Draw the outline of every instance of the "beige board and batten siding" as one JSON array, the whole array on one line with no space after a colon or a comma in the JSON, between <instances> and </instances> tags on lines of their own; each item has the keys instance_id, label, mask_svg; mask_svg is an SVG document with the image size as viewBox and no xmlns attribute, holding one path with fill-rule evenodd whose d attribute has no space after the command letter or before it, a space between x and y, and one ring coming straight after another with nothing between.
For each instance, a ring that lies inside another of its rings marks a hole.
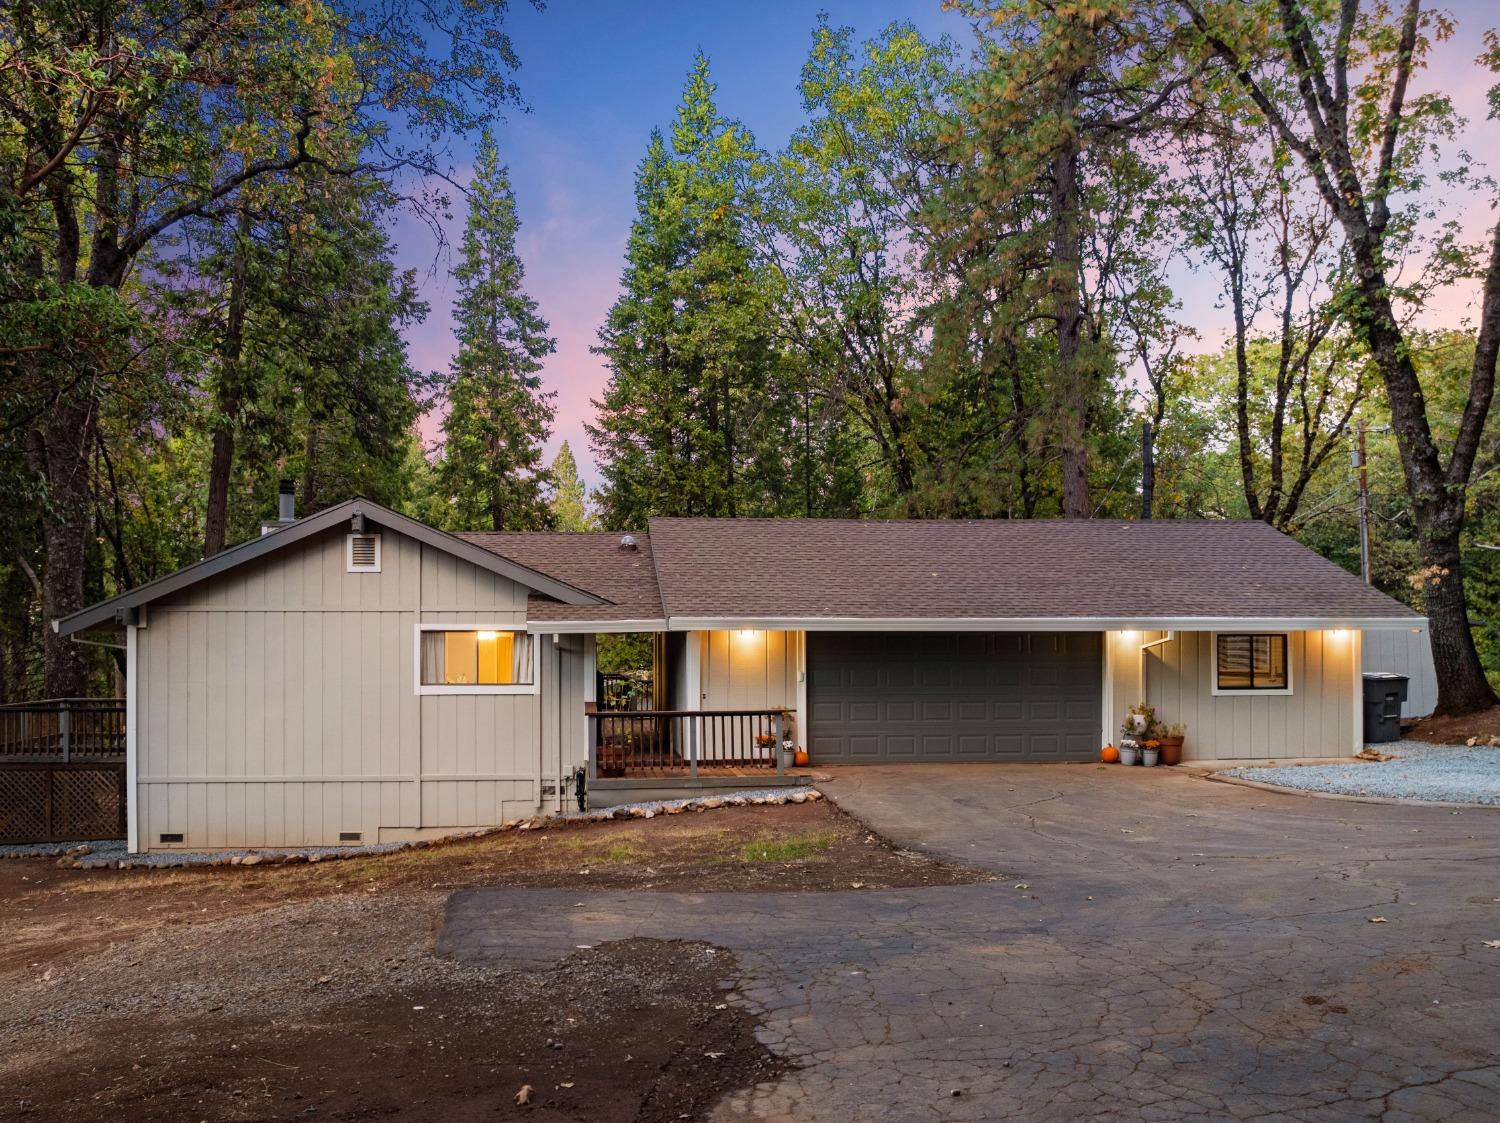
<instances>
[{"instance_id":1,"label":"beige board and batten siding","mask_svg":"<svg viewBox=\"0 0 1500 1123\"><path fill-rule=\"evenodd\" d=\"M1368 672L1391 672L1405 675L1409 678L1407 698L1402 707L1402 717L1423 717L1431 714L1437 705L1437 684L1429 633L1426 628L1371 629L1364 632L1363 671Z\"/></svg>"},{"instance_id":2,"label":"beige board and batten siding","mask_svg":"<svg viewBox=\"0 0 1500 1123\"><path fill-rule=\"evenodd\" d=\"M390 530L383 530L380 573L348 573L342 527L232 570L151 605L137 636L138 694L137 734L138 842L145 849L164 848L161 834L181 834L184 848L322 845L400 839L495 824L536 810L542 778L550 784L582 756L582 730L568 731L565 710L581 708L581 692L558 707L559 671L576 690L581 680L581 655L542 643L539 693L507 695L418 695L415 688L416 623L525 628L526 588Z\"/></svg>"},{"instance_id":3,"label":"beige board and batten siding","mask_svg":"<svg viewBox=\"0 0 1500 1123\"><path fill-rule=\"evenodd\" d=\"M802 669L803 633L795 631L752 630L716 630L697 633L701 665L699 708L709 710L762 710L785 709L797 716L800 673Z\"/></svg>"},{"instance_id":4,"label":"beige board and batten siding","mask_svg":"<svg viewBox=\"0 0 1500 1123\"><path fill-rule=\"evenodd\" d=\"M1110 681L1106 694L1111 710L1111 738L1118 737L1128 706L1142 699L1156 708L1159 721L1186 725L1184 760L1216 761L1343 757L1359 750L1361 739L1357 709L1361 638L1359 631L1290 631L1288 646L1292 677L1291 695L1214 695L1213 690L1213 633L1180 631L1142 653L1141 646L1166 637L1164 632L1108 632Z\"/></svg>"}]
</instances>

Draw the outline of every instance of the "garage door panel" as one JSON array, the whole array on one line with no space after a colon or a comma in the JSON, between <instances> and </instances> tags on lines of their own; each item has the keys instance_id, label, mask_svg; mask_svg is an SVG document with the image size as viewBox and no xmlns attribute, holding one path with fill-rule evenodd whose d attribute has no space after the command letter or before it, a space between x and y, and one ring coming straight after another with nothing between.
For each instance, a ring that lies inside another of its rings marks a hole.
<instances>
[{"instance_id":1,"label":"garage door panel","mask_svg":"<svg viewBox=\"0 0 1500 1123\"><path fill-rule=\"evenodd\" d=\"M997 735L993 740L993 750L997 758L1006 758L1023 759L1026 754L1026 748L1025 739L1018 735Z\"/></svg>"},{"instance_id":2,"label":"garage door panel","mask_svg":"<svg viewBox=\"0 0 1500 1123\"><path fill-rule=\"evenodd\" d=\"M1100 725L1099 698L1102 673L1102 642L1098 633L864 633L860 634L812 633L808 637L809 742L817 760L829 762L895 760L1029 760L1091 759L1096 751Z\"/></svg>"},{"instance_id":3,"label":"garage door panel","mask_svg":"<svg viewBox=\"0 0 1500 1123\"><path fill-rule=\"evenodd\" d=\"M846 714L846 708L844 703L839 701L826 701L821 700L814 702L809 701L813 727L826 726L837 726L844 722Z\"/></svg>"},{"instance_id":4,"label":"garage door panel","mask_svg":"<svg viewBox=\"0 0 1500 1123\"><path fill-rule=\"evenodd\" d=\"M915 757L917 753L918 739L913 736L893 734L884 737L884 755L890 758ZM877 748L873 750L878 756L881 750Z\"/></svg>"},{"instance_id":5,"label":"garage door panel","mask_svg":"<svg viewBox=\"0 0 1500 1123\"><path fill-rule=\"evenodd\" d=\"M1028 738L1027 748L1029 756L1034 759L1046 758L1051 759L1061 758L1062 752L1062 739L1056 735L1034 734Z\"/></svg>"}]
</instances>

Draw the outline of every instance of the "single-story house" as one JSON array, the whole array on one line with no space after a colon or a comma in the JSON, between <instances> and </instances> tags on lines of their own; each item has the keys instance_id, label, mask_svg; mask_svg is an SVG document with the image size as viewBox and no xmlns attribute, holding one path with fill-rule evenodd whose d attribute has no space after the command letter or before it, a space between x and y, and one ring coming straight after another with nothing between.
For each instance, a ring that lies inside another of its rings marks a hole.
<instances>
[{"instance_id":1,"label":"single-story house","mask_svg":"<svg viewBox=\"0 0 1500 1123\"><path fill-rule=\"evenodd\" d=\"M1330 757L1356 752L1361 742L1361 651L1366 633L1420 632L1425 619L1265 524L1239 521L871 521L659 518L640 533L445 533L360 498L271 527L260 537L56 622L61 633L123 626L127 656L128 818L131 848L333 845L429 837L564 807L580 769L595 804L648 794L788 782L781 745L803 747L816 765L907 761L1085 761L1117 735L1127 706L1143 699L1186 728L1188 760ZM608 633L651 633L652 668L624 709L606 709L595 664L597 638Z\"/></svg>"}]
</instances>

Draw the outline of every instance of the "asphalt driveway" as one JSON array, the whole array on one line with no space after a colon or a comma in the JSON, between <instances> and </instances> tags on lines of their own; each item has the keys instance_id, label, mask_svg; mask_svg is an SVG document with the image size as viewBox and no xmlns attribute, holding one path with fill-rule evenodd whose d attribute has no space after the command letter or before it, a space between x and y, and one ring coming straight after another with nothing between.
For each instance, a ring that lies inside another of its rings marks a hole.
<instances>
[{"instance_id":1,"label":"asphalt driveway","mask_svg":"<svg viewBox=\"0 0 1500 1123\"><path fill-rule=\"evenodd\" d=\"M1253 791L1166 770L1030 765L907 765L839 769L824 789L843 807L906 846L1006 873L1005 881L908 891L689 895L480 889L453 897L439 942L446 953L468 960L509 963L552 962L580 945L636 936L706 940L736 953L742 997L762 1015L764 1041L802 1063L779 1082L740 1093L720 1106L719 1119L878 1120L953 1119L1492 1119L1500 1116L1500 950L1483 946L1500 936L1500 812L1367 805Z\"/></svg>"}]
</instances>

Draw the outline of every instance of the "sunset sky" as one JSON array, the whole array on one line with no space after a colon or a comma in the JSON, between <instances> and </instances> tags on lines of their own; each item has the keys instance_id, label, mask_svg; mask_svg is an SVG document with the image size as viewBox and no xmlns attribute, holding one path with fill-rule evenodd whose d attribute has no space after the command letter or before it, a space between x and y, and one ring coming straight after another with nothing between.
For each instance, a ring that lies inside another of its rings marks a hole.
<instances>
[{"instance_id":1,"label":"sunset sky","mask_svg":"<svg viewBox=\"0 0 1500 1123\"><path fill-rule=\"evenodd\" d=\"M745 123L763 148L779 148L803 119L797 81L819 10L868 38L892 20L909 20L926 33L971 41L967 23L932 0L767 0L753 5L712 2L589 3L554 0L543 13L516 3L510 28L523 65L518 77L531 113L514 113L494 126L502 157L511 169L522 227L519 249L527 267L527 287L551 324L558 345L542 376L547 387L557 391L557 419L548 455L568 439L590 486L599 483L583 427L607 376L602 363L589 349L615 295L634 205L633 176L651 127L669 125L694 53L701 48L711 60L721 111ZM1463 143L1480 161L1498 148L1500 124L1485 120L1484 92L1493 78L1474 64L1484 29L1500 21L1490 0L1462 0L1447 7L1459 24L1456 38L1439 46L1421 88L1440 82L1470 121ZM401 222L395 232L402 264L418 269L431 314L407 334L412 362L424 370L445 369L452 352L450 257L438 250L430 229L414 219ZM1183 269L1178 287L1187 317L1212 345L1222 338L1226 317L1215 305L1215 286ZM1440 321L1455 324L1464 316L1466 294L1455 293L1443 305ZM1484 228L1488 209L1474 204L1464 218L1475 234ZM460 145L454 152L457 179L464 180L469 153ZM429 418L422 431L429 442L437 437L437 421ZM450 240L461 230L461 199L457 201Z\"/></svg>"}]
</instances>

